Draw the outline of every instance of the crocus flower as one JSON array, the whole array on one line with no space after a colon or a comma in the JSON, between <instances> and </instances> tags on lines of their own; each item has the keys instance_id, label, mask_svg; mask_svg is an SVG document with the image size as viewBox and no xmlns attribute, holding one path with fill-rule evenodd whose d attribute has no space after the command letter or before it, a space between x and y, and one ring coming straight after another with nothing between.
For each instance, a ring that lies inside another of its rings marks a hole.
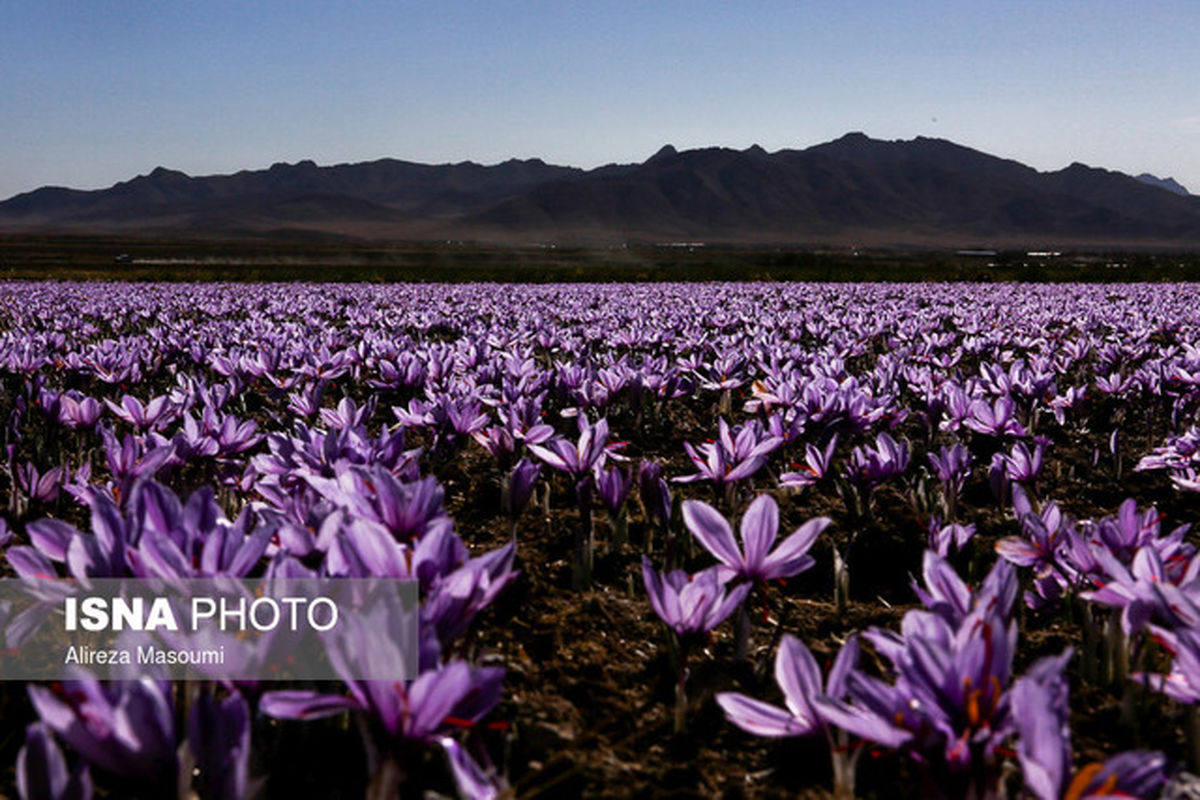
<instances>
[{"instance_id":1,"label":"crocus flower","mask_svg":"<svg viewBox=\"0 0 1200 800\"><path fill-rule=\"evenodd\" d=\"M963 524L955 522L943 525L937 517L932 517L928 529L928 548L944 558L950 554L952 544L955 550L960 550L976 534L976 528L974 524Z\"/></svg>"},{"instance_id":2,"label":"crocus flower","mask_svg":"<svg viewBox=\"0 0 1200 800\"><path fill-rule=\"evenodd\" d=\"M847 478L858 484L870 487L876 486L904 473L909 463L909 445L906 440L898 443L887 433L877 434L874 447L864 446L857 447L851 452L846 468Z\"/></svg>"},{"instance_id":3,"label":"crocus flower","mask_svg":"<svg viewBox=\"0 0 1200 800\"><path fill-rule=\"evenodd\" d=\"M349 395L343 398L335 409L321 408L319 414L322 423L331 428L340 429L355 428L365 423L374 413L377 397L373 395L361 408Z\"/></svg>"},{"instance_id":4,"label":"crocus flower","mask_svg":"<svg viewBox=\"0 0 1200 800\"><path fill-rule=\"evenodd\" d=\"M1200 629L1183 625L1173 630L1169 630L1155 626L1151 629L1162 644L1168 648L1172 655L1171 671L1166 674L1135 674L1130 677L1136 680L1146 679L1151 687L1180 702L1193 705L1200 702Z\"/></svg>"},{"instance_id":5,"label":"crocus flower","mask_svg":"<svg viewBox=\"0 0 1200 800\"><path fill-rule=\"evenodd\" d=\"M16 471L18 483L23 490L32 498L44 503L52 503L58 498L64 478L64 467L60 466L41 472L32 461L18 467Z\"/></svg>"},{"instance_id":6,"label":"crocus flower","mask_svg":"<svg viewBox=\"0 0 1200 800\"><path fill-rule=\"evenodd\" d=\"M790 634L783 634L776 657L774 672L776 682L783 692L786 708L780 708L740 693L728 692L716 694L716 699L730 721L746 732L763 737L805 736L823 731L825 723L820 708L815 702L817 697L823 695L839 698L845 695L845 680L848 674L857 668L859 653L856 637L851 637L840 650L826 682L822 683L820 668L811 653L800 640Z\"/></svg>"},{"instance_id":7,"label":"crocus flower","mask_svg":"<svg viewBox=\"0 0 1200 800\"><path fill-rule=\"evenodd\" d=\"M577 480L583 477L599 464L603 464L606 457L609 432L608 419L602 419L593 425L589 423L585 415L580 415L578 419L580 432L578 441L573 443L563 438L551 439L543 445L529 444L528 450L554 468L566 472Z\"/></svg>"},{"instance_id":8,"label":"crocus flower","mask_svg":"<svg viewBox=\"0 0 1200 800\"><path fill-rule=\"evenodd\" d=\"M981 585L974 592L961 578L945 558L932 550L926 550L923 559L923 585L913 583L912 588L926 609L940 616L953 626L959 626L971 612L981 609L1007 619L1012 615L1018 588L1017 574L1010 564L1002 560L997 560Z\"/></svg>"},{"instance_id":9,"label":"crocus flower","mask_svg":"<svg viewBox=\"0 0 1200 800\"><path fill-rule=\"evenodd\" d=\"M829 470L838 441L838 437L835 433L823 449L815 447L812 443L806 444L806 453L805 464L793 464L799 471L782 473L778 482L781 487L803 487L813 485L825 477Z\"/></svg>"},{"instance_id":10,"label":"crocus flower","mask_svg":"<svg viewBox=\"0 0 1200 800\"><path fill-rule=\"evenodd\" d=\"M1010 613L1017 589L1011 567L1000 561L975 597L937 555L927 555L927 583L924 593L932 611L915 610L906 613L899 633L871 628L865 635L891 664L896 678L894 684L854 671L846 677L848 702L832 698L819 698L825 720L837 727L889 747L905 747L926 763L946 765L946 780L969 783L975 791L985 791L998 779L992 767L996 750L1007 736L1011 722L1007 695L1018 630Z\"/></svg>"},{"instance_id":11,"label":"crocus flower","mask_svg":"<svg viewBox=\"0 0 1200 800\"><path fill-rule=\"evenodd\" d=\"M16 778L18 791L22 800L90 800L93 795L91 776L86 764L78 763L72 768L46 725L40 722L29 725L26 729L25 744L18 753L16 765Z\"/></svg>"},{"instance_id":12,"label":"crocus flower","mask_svg":"<svg viewBox=\"0 0 1200 800\"><path fill-rule=\"evenodd\" d=\"M595 474L595 481L597 493L610 514L614 516L619 513L625 502L632 484L632 472L614 466L607 469L596 469Z\"/></svg>"},{"instance_id":13,"label":"crocus flower","mask_svg":"<svg viewBox=\"0 0 1200 800\"><path fill-rule=\"evenodd\" d=\"M661 465L652 461L643 461L639 468L639 496L649 518L662 528L668 527L671 519L672 505L671 495L668 483L661 478Z\"/></svg>"},{"instance_id":14,"label":"crocus flower","mask_svg":"<svg viewBox=\"0 0 1200 800\"><path fill-rule=\"evenodd\" d=\"M652 606L657 615L681 637L705 633L718 626L740 605L751 587L747 582L726 592L725 581L716 566L691 575L682 570L675 570L660 576L653 568L649 559L643 555L642 562L643 580Z\"/></svg>"},{"instance_id":15,"label":"crocus flower","mask_svg":"<svg viewBox=\"0 0 1200 800\"><path fill-rule=\"evenodd\" d=\"M1064 573L1063 554L1072 539L1076 537L1073 520L1063 514L1055 502L1046 503L1040 512L1035 512L1026 494L1019 485L1012 488L1014 511L1026 537L1010 536L996 542L995 549L998 555L1015 565L1032 569L1035 577L1034 591L1026 594L1027 605L1038 608L1056 602L1063 591L1074 582L1074 571Z\"/></svg>"},{"instance_id":16,"label":"crocus flower","mask_svg":"<svg viewBox=\"0 0 1200 800\"><path fill-rule=\"evenodd\" d=\"M307 690L286 690L267 692L260 700L259 711L278 718L308 720L354 710L368 712L390 736L425 742L435 742L444 734L463 724L472 725L489 712L500 699L504 669L497 667L473 667L462 661L454 661L440 668L424 671L410 683L386 681L348 681L349 695L330 695Z\"/></svg>"},{"instance_id":17,"label":"crocus flower","mask_svg":"<svg viewBox=\"0 0 1200 800\"><path fill-rule=\"evenodd\" d=\"M141 441L131 434L127 434L120 441L109 430L101 428L101 432L105 450L106 459L110 472L117 482L113 489L113 493L119 503L124 503L136 481L153 477L172 458L173 450L171 445L150 445L149 440Z\"/></svg>"},{"instance_id":18,"label":"crocus flower","mask_svg":"<svg viewBox=\"0 0 1200 800\"><path fill-rule=\"evenodd\" d=\"M167 396L156 397L144 404L136 398L129 395L124 395L119 404L106 399L105 403L114 415L128 422L140 431L153 430L159 428L172 418L175 412Z\"/></svg>"},{"instance_id":19,"label":"crocus flower","mask_svg":"<svg viewBox=\"0 0 1200 800\"><path fill-rule=\"evenodd\" d=\"M1038 441L1031 452L1024 442L1015 442L1010 454L1000 455L1004 463L1005 474L1009 481L1025 484L1036 480L1041 471L1042 467L1045 448L1045 443Z\"/></svg>"},{"instance_id":20,"label":"crocus flower","mask_svg":"<svg viewBox=\"0 0 1200 800\"><path fill-rule=\"evenodd\" d=\"M937 453L929 453L927 457L932 466L945 494L956 497L960 494L970 474L972 459L970 451L957 442L954 446L944 447Z\"/></svg>"},{"instance_id":21,"label":"crocus flower","mask_svg":"<svg viewBox=\"0 0 1200 800\"><path fill-rule=\"evenodd\" d=\"M811 519L791 534L772 552L778 533L779 514L777 504L771 496L763 494L754 501L743 516L739 529L742 545L739 549L728 523L722 515L706 503L690 500L683 503L683 521L700 543L722 563L717 568L719 576L726 580L739 576L753 582L762 582L794 576L811 567L814 561L807 553L818 535L832 522L823 516Z\"/></svg>"},{"instance_id":22,"label":"crocus flower","mask_svg":"<svg viewBox=\"0 0 1200 800\"><path fill-rule=\"evenodd\" d=\"M522 458L514 467L507 477L505 485L504 504L504 509L509 516L513 518L519 517L529 501L541 473L541 464Z\"/></svg>"},{"instance_id":23,"label":"crocus flower","mask_svg":"<svg viewBox=\"0 0 1200 800\"><path fill-rule=\"evenodd\" d=\"M240 800L247 795L248 774L250 751L250 711L246 702L238 692L232 692L222 700L217 700L209 689L203 688L200 692L188 716L188 743L195 759L197 776L201 787L200 796L217 800Z\"/></svg>"},{"instance_id":24,"label":"crocus flower","mask_svg":"<svg viewBox=\"0 0 1200 800\"><path fill-rule=\"evenodd\" d=\"M784 696L786 708L781 708L738 693L720 693L715 697L729 720L743 730L754 735L769 737L805 736L824 732L829 743L836 796L854 796L856 763L863 750L851 747L848 732L830 726L823 712L824 705L817 698L839 701L847 696L846 678L857 670L859 655L858 639L853 635L843 644L823 686L819 667L809 650L795 637L785 634L782 638L775 660L775 678Z\"/></svg>"},{"instance_id":25,"label":"crocus flower","mask_svg":"<svg viewBox=\"0 0 1200 800\"><path fill-rule=\"evenodd\" d=\"M724 419L720 419L718 425L718 439L695 446L685 441L683 447L698 471L690 475L673 478L674 482L685 483L706 480L722 485L739 481L751 477L766 463L768 456L782 444L782 439L758 430L749 425L742 426L735 435Z\"/></svg>"},{"instance_id":26,"label":"crocus flower","mask_svg":"<svg viewBox=\"0 0 1200 800\"><path fill-rule=\"evenodd\" d=\"M513 569L515 543L511 541L503 547L469 560L453 572L436 581L421 609L421 621L434 629L443 647L447 646L465 631L476 614L491 603L506 586L520 574Z\"/></svg>"},{"instance_id":27,"label":"crocus flower","mask_svg":"<svg viewBox=\"0 0 1200 800\"><path fill-rule=\"evenodd\" d=\"M67 392L59 397L59 420L65 425L73 430L90 429L95 425L104 409L95 398L78 395L78 393Z\"/></svg>"},{"instance_id":28,"label":"crocus flower","mask_svg":"<svg viewBox=\"0 0 1200 800\"><path fill-rule=\"evenodd\" d=\"M1101 763L1089 764L1072 774L1067 681L1062 671L1071 654L1069 650L1060 656L1044 658L1033 665L1025 676L1015 682L1010 693L1013 723L1018 736L1016 749L1027 789L1039 800L1071 800L1104 796L1138 798L1155 798L1166 778L1166 759L1158 752L1130 751L1118 754Z\"/></svg>"},{"instance_id":29,"label":"crocus flower","mask_svg":"<svg viewBox=\"0 0 1200 800\"><path fill-rule=\"evenodd\" d=\"M380 524L392 533L399 541L408 542L427 534L433 528L453 526L444 506L444 490L432 475L416 481L403 481L381 466L376 465L370 468L346 467L336 479L306 476L307 483L329 502L348 511L352 516Z\"/></svg>"},{"instance_id":30,"label":"crocus flower","mask_svg":"<svg viewBox=\"0 0 1200 800\"><path fill-rule=\"evenodd\" d=\"M1008 394L997 398L991 405L983 400L976 400L971 404L968 417L963 420L963 425L979 433L997 437L1021 437L1026 435L1026 430L1015 417L1016 404Z\"/></svg>"},{"instance_id":31,"label":"crocus flower","mask_svg":"<svg viewBox=\"0 0 1200 800\"><path fill-rule=\"evenodd\" d=\"M69 681L50 687L28 686L29 697L42 722L91 763L118 775L138 778L160 787L173 787L177 765L174 713L168 684L142 679L102 684L93 680Z\"/></svg>"}]
</instances>

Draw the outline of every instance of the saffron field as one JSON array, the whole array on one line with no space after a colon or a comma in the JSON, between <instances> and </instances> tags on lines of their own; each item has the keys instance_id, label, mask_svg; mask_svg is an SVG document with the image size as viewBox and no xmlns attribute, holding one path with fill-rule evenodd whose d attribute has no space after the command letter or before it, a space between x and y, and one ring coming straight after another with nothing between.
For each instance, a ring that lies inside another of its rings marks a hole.
<instances>
[{"instance_id":1,"label":"saffron field","mask_svg":"<svg viewBox=\"0 0 1200 800\"><path fill-rule=\"evenodd\" d=\"M5 577L412 577L421 589L419 676L409 682L68 681L0 686L2 790L23 797L611 797L616 796L1057 798L1189 796L1200 746L1200 558L1190 526L1200 518L1200 285L844 284L161 284L0 282L0 539ZM362 637L364 660L379 640Z\"/></svg>"}]
</instances>

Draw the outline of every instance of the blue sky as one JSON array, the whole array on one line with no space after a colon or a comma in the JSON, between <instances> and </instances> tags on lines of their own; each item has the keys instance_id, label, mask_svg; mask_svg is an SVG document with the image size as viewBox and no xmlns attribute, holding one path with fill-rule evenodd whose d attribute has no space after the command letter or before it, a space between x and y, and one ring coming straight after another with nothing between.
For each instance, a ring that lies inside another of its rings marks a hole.
<instances>
[{"instance_id":1,"label":"blue sky","mask_svg":"<svg viewBox=\"0 0 1200 800\"><path fill-rule=\"evenodd\" d=\"M391 157L428 162L540 157L550 162L583 166L644 160L662 145L801 148L857 130L877 138L941 137L1047 170L1077 161L1124 171L1171 175L1200 193L1200 46L1200 2L844 0L840 2L670 2L365 2L121 0L117 2L0 1L0 199L44 184L96 189L163 165L196 175L229 172L310 158L323 165Z\"/></svg>"}]
</instances>

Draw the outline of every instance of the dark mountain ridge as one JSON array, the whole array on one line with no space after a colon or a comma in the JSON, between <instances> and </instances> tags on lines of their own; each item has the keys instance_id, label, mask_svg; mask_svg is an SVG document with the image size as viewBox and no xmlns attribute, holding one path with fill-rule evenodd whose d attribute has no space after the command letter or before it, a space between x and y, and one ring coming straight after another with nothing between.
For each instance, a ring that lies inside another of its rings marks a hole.
<instances>
[{"instance_id":1,"label":"dark mountain ridge","mask_svg":"<svg viewBox=\"0 0 1200 800\"><path fill-rule=\"evenodd\" d=\"M429 165L390 159L325 167L306 161L228 175L194 177L162 167L104 190L89 191L47 187L0 202L0 231L98 233L217 237L300 235L349 237L366 240L457 239L599 243L678 240L740 243L956 246L960 244L1175 247L1200 247L1200 199L1157 182L1078 164L1048 173L944 140L922 137L907 141L882 141L854 133L802 150L708 148L680 151L668 144L641 164L614 164L590 170L550 165L538 159L512 160L489 166L472 163Z\"/></svg>"}]
</instances>

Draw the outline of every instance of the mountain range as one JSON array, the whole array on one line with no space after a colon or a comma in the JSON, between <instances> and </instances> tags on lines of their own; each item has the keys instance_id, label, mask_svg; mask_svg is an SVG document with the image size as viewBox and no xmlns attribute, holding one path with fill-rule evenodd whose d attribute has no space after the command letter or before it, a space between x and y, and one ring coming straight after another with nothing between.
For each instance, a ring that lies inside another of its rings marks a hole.
<instances>
[{"instance_id":1,"label":"mountain range","mask_svg":"<svg viewBox=\"0 0 1200 800\"><path fill-rule=\"evenodd\" d=\"M87 191L47 186L0 202L0 233L69 233L156 237L318 239L439 241L448 239L516 243L613 244L623 242L699 242L757 244L940 247L1011 246L1189 248L1200 246L1200 201L1172 179L1129 175L1076 163L1047 173L939 138L886 141L853 132L831 142L796 150L706 148L681 151L667 145L641 164L615 164L588 170L548 164L538 159L506 161L489 167L471 162L431 166L392 159L323 167L308 161L227 175L194 177L162 167L106 189Z\"/></svg>"}]
</instances>

